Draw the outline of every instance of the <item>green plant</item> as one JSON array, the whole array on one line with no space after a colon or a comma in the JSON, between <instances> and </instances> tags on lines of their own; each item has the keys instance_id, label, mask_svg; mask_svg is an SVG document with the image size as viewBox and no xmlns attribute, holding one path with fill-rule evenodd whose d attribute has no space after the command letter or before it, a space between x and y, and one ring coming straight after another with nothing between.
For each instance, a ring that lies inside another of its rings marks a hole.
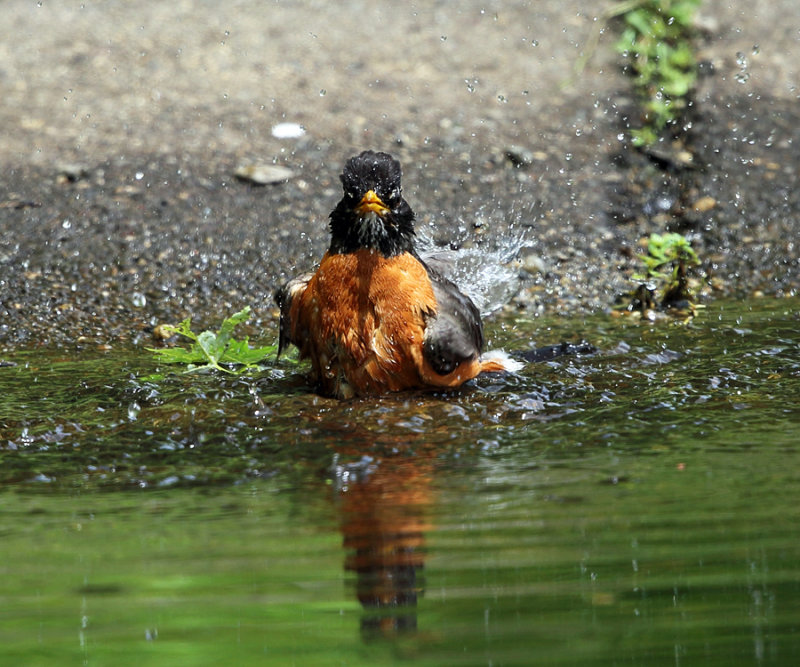
<instances>
[{"instance_id":1,"label":"green plant","mask_svg":"<svg viewBox=\"0 0 800 667\"><path fill-rule=\"evenodd\" d=\"M239 374L254 368L268 356L276 353L277 345L272 345L255 348L251 348L247 337L239 341L232 337L234 328L248 319L250 315L250 306L225 319L217 332L207 331L197 334L191 330L191 318L184 319L178 326L166 325L161 328L166 334L177 334L193 341L189 348L178 347L162 348L147 348L155 353L160 362L175 364L188 364L188 372L204 370L211 368L228 373ZM222 364L243 366L237 370L228 369Z\"/></svg>"},{"instance_id":2,"label":"green plant","mask_svg":"<svg viewBox=\"0 0 800 667\"><path fill-rule=\"evenodd\" d=\"M687 106L687 99L697 79L697 66L692 43L694 14L701 0L625 0L609 10L608 16L620 16L625 24L624 32L616 44L617 51L627 58L636 79L636 88L643 108L644 124L641 128L631 130L632 142L639 147L653 144L664 127L678 119Z\"/></svg>"},{"instance_id":3,"label":"green plant","mask_svg":"<svg viewBox=\"0 0 800 667\"><path fill-rule=\"evenodd\" d=\"M673 305L683 302L691 303L693 296L689 288L687 272L689 267L699 265L700 261L691 244L683 235L676 233L668 233L664 234L652 233L648 241L647 254L638 256L645 263L646 273L633 275L632 279L640 283L639 292L643 284L652 284L663 283L663 295L661 301L662 305Z\"/></svg>"}]
</instances>

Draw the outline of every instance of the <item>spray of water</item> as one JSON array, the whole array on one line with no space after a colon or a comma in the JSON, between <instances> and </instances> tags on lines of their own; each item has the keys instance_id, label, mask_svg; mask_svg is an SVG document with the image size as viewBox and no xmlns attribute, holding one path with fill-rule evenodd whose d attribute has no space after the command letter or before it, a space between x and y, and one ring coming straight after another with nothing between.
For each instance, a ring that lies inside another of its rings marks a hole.
<instances>
[{"instance_id":1,"label":"spray of water","mask_svg":"<svg viewBox=\"0 0 800 667\"><path fill-rule=\"evenodd\" d=\"M520 250L525 244L524 235L504 237L496 240L496 247L475 246L453 250L436 246L434 240L423 227L417 232L419 253L425 262L451 280L472 299L484 317L506 305L520 291L520 270L516 259Z\"/></svg>"}]
</instances>

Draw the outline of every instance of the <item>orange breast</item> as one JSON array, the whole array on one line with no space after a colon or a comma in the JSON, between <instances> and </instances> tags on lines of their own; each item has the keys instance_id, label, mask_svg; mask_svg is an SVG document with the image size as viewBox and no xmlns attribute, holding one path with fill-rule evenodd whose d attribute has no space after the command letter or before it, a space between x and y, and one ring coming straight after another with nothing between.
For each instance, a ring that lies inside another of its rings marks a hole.
<instances>
[{"instance_id":1,"label":"orange breast","mask_svg":"<svg viewBox=\"0 0 800 667\"><path fill-rule=\"evenodd\" d=\"M354 253L325 255L316 274L312 278L303 294L292 303L292 340L299 342L301 356L311 358L314 376L324 393L344 397L401 390L426 384L420 374L425 316L435 314L436 302L425 267L411 255L406 253L388 259L376 252L364 249Z\"/></svg>"}]
</instances>

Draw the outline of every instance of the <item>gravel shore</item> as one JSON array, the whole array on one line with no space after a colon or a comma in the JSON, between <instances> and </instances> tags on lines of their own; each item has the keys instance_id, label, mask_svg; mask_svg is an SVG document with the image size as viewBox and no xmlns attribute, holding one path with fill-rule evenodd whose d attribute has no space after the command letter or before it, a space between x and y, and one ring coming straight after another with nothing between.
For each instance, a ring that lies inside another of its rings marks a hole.
<instances>
[{"instance_id":1,"label":"gravel shore","mask_svg":"<svg viewBox=\"0 0 800 667\"><path fill-rule=\"evenodd\" d=\"M293 2L61 2L4 1L5 36L0 45L0 164L0 345L6 348L44 344L102 346L149 339L154 324L191 317L210 324L246 305L254 306L256 327L275 331L272 291L288 276L311 267L327 246L327 215L340 196L338 174L345 159L366 148L389 151L403 162L405 194L426 234L441 246L503 249L521 238L519 288L507 307L536 313L605 310L629 284L643 238L670 228L688 235L703 262L706 295L793 294L799 284L800 192L797 181L800 140L800 4L792 0L732 3L706 0L700 11L702 75L686 135L647 154L630 148L624 133L635 105L612 45L617 32L579 1L424 3L407 7L388 2ZM292 173L263 186L238 177L263 165L284 167ZM302 125L302 136L275 136L278 123Z\"/></svg>"}]
</instances>

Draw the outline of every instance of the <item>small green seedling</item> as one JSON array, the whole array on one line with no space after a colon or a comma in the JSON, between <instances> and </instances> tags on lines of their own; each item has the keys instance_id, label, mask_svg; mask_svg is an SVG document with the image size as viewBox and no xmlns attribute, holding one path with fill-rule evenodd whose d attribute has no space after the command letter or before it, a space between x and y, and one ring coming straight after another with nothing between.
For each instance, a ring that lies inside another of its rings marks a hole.
<instances>
[{"instance_id":1,"label":"small green seedling","mask_svg":"<svg viewBox=\"0 0 800 667\"><path fill-rule=\"evenodd\" d=\"M646 255L639 255L640 259L645 263L646 274L633 274L632 279L642 284L664 283L664 289L661 301L662 305L669 306L685 302L691 304L693 297L688 284L687 271L689 267L699 265L700 261L688 240L683 235L676 233L657 234L653 233L649 238Z\"/></svg>"},{"instance_id":2,"label":"small green seedling","mask_svg":"<svg viewBox=\"0 0 800 667\"><path fill-rule=\"evenodd\" d=\"M196 335L191 329L191 318L184 319L178 326L167 325L163 327L166 333L177 334L193 341L189 348L176 347L156 349L150 348L162 363L188 364L187 372L205 370L210 368L233 374L240 374L252 369L259 368L258 364L267 357L276 353L277 346L273 345L251 349L247 336L242 340L237 340L232 337L233 329L250 318L250 306L242 310L225 319L217 332L205 331ZM228 369L222 364L242 367L236 370Z\"/></svg>"}]
</instances>

